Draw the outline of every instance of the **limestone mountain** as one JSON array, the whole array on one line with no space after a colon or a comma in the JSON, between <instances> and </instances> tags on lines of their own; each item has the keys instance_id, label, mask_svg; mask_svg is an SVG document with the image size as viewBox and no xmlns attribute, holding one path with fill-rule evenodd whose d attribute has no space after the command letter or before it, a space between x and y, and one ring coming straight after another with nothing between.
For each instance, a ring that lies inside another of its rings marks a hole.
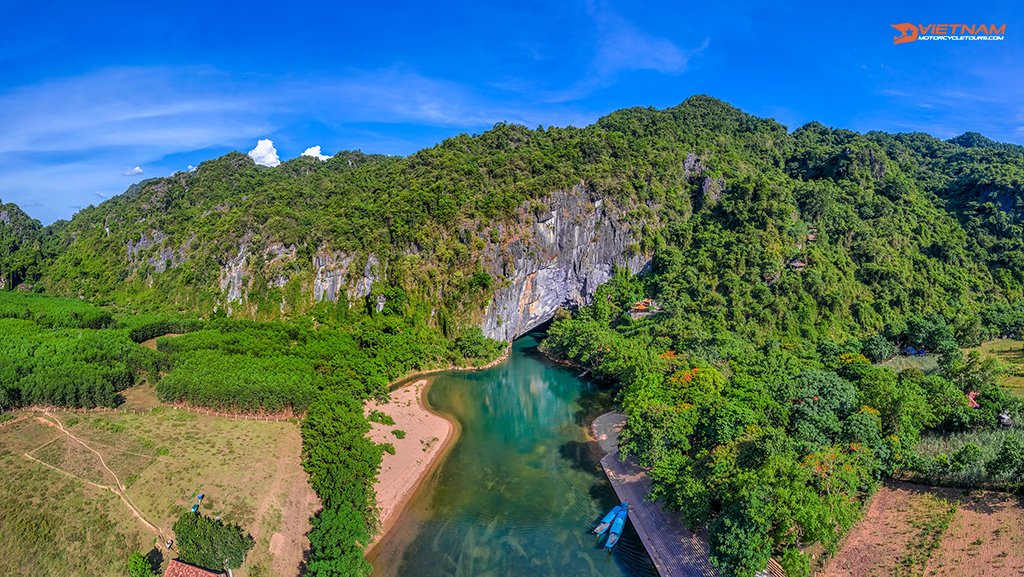
<instances>
[{"instance_id":1,"label":"limestone mountain","mask_svg":"<svg viewBox=\"0 0 1024 577\"><path fill-rule=\"evenodd\" d=\"M558 307L586 303L615 268L656 268L674 312L719 326L750 332L772 328L791 335L815 331L852 333L874 328L913 309L956 314L985 302L1021 298L1024 263L1022 149L969 134L947 142L922 134L853 133L812 123L792 133L776 121L754 117L713 98L696 96L670 109L633 108L617 111L584 128L537 128L500 124L477 136L460 135L405 158L346 152L324 161L304 156L272 168L259 166L236 152L201 164L196 170L141 182L124 193L52 227L24 224L0 233L0 256L8 288L23 282L50 293L84 298L135 310L186 310L208 315L215 310L262 319L296 316L322 303L338 302L357 313L400 312L449 332L465 326L480 326L488 336L510 340L551 317Z\"/></svg>"}]
</instances>

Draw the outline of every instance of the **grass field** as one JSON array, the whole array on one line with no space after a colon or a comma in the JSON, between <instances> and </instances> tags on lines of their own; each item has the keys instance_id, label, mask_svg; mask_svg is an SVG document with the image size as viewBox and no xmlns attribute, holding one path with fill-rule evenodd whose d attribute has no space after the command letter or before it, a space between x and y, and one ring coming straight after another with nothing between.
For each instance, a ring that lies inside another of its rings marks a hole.
<instances>
[{"instance_id":1,"label":"grass field","mask_svg":"<svg viewBox=\"0 0 1024 577\"><path fill-rule=\"evenodd\" d=\"M147 552L158 542L157 534L170 535L173 521L194 502L195 493L205 493L204 512L239 524L253 535L256 544L237 576L296 575L307 544L308 518L319 505L300 465L301 441L297 423L236 420L158 406L149 388L130 392L130 402L135 408L152 407L148 412L75 413L56 411L48 413L21 411L0 426L0 542L0 573L7 575L124 575L124 561L132 550ZM135 516L133 506L145 521Z\"/></svg>"},{"instance_id":2,"label":"grass field","mask_svg":"<svg viewBox=\"0 0 1024 577\"><path fill-rule=\"evenodd\" d=\"M978 351L983 355L996 358L1003 364L1004 374L1001 383L1019 397L1024 397L1024 343L1017 340L999 339L986 342L980 346L965 351Z\"/></svg>"},{"instance_id":3,"label":"grass field","mask_svg":"<svg viewBox=\"0 0 1024 577\"><path fill-rule=\"evenodd\" d=\"M881 363L882 366L888 367L897 372L910 368L916 368L921 370L927 374L937 369L939 356L935 354L930 354L921 356L906 356L900 355Z\"/></svg>"}]
</instances>

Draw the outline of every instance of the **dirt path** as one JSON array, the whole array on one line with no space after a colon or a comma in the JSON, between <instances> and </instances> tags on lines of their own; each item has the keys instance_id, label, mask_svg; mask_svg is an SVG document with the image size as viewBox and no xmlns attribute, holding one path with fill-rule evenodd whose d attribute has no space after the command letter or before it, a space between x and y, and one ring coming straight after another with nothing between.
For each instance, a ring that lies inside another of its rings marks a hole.
<instances>
[{"instance_id":1,"label":"dirt path","mask_svg":"<svg viewBox=\"0 0 1024 577\"><path fill-rule=\"evenodd\" d=\"M171 338L181 336L181 334L177 333L169 333L167 334L158 336L140 343L141 346L152 349L153 350L157 350L157 339L165 337Z\"/></svg>"},{"instance_id":2,"label":"dirt path","mask_svg":"<svg viewBox=\"0 0 1024 577\"><path fill-rule=\"evenodd\" d=\"M269 551L273 558L271 568L274 575L295 575L303 559L304 552L308 547L307 534L310 528L309 519L320 506L319 500L309 486L300 462L301 448L301 436L296 433L282 449L280 455L275 459L273 481L257 504L257 523L252 532L267 535ZM279 518L272 534L267 520L272 519L271 508L278 507Z\"/></svg>"},{"instance_id":3,"label":"dirt path","mask_svg":"<svg viewBox=\"0 0 1024 577\"><path fill-rule=\"evenodd\" d=\"M164 531L148 520L126 494L126 489L112 469L107 465L103 455L84 441L67 430L59 419L48 412L43 413L49 418L36 417L39 421L44 422L49 426L56 426L69 438L78 443L98 457L103 468L115 482L116 486L104 485L93 482L43 462L27 453L24 456L68 476L102 489L107 489L118 495L135 516L163 541Z\"/></svg>"}]
</instances>

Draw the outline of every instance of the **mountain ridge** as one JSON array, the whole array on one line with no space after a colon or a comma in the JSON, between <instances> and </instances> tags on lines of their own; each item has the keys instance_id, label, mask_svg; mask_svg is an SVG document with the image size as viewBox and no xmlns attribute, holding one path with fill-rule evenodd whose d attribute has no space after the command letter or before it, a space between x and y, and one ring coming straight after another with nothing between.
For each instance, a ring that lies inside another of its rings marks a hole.
<instances>
[{"instance_id":1,"label":"mountain ridge","mask_svg":"<svg viewBox=\"0 0 1024 577\"><path fill-rule=\"evenodd\" d=\"M589 303L598 278L579 273L578 257L551 269L562 253L588 254L598 230L610 227L613 250L587 263L606 281L615 267L663 266L671 250L714 245L713 231L743 232L761 249L722 268L711 263L693 272L693 302L717 312L739 295L776 308L795 272L790 264L806 261L843 295L820 320L827 331L852 332L856 324L874 328L915 300L931 311L949 312L948 302L972 293L965 303L1021 297L1022 243L1021 151L969 132L947 142L923 134L856 133L811 122L790 133L777 121L755 117L713 98L697 95L670 109L628 108L606 115L590 126L540 129L501 123L478 136L459 135L404 158L344 152L326 161L301 157L272 168L258 166L238 151L201 164L196 170L139 182L126 192L43 229L49 250L14 247L10 254L34 254L35 269L4 263L2 272L36 289L142 311L175 309L211 315L216 310L262 319L296 316L337 298L356 313L400 312L452 331L468 326L488 327L489 335L509 339L550 318L556 308ZM548 238L545 225L558 211L548 205L555 199L583 199L564 238ZM831 297L801 280L794 293L827 304ZM886 290L900 293L874 313L864 309ZM548 284L552 269L567 283L550 292L532 287ZM736 260L737 244L718 263ZM736 324L726 310L716 322Z\"/></svg>"}]
</instances>

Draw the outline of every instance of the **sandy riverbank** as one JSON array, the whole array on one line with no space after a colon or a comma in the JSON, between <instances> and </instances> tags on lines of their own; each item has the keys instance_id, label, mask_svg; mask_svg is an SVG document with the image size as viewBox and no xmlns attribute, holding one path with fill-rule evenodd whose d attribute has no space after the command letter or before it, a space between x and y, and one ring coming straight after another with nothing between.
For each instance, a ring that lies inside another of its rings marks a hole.
<instances>
[{"instance_id":1,"label":"sandy riverbank","mask_svg":"<svg viewBox=\"0 0 1024 577\"><path fill-rule=\"evenodd\" d=\"M391 392L389 402L384 404L371 402L364 407L367 413L374 410L382 411L394 419L395 425L372 424L370 438L377 443L391 443L397 451L394 455L387 453L383 455L381 468L375 488L381 529L373 543L365 551L370 551L392 527L402 509L414 495L421 484L440 462L458 436L458 425L430 409L426 404L425 395L430 382L426 379L420 379ZM392 433L396 430L404 431L404 438L399 439Z\"/></svg>"}]
</instances>

